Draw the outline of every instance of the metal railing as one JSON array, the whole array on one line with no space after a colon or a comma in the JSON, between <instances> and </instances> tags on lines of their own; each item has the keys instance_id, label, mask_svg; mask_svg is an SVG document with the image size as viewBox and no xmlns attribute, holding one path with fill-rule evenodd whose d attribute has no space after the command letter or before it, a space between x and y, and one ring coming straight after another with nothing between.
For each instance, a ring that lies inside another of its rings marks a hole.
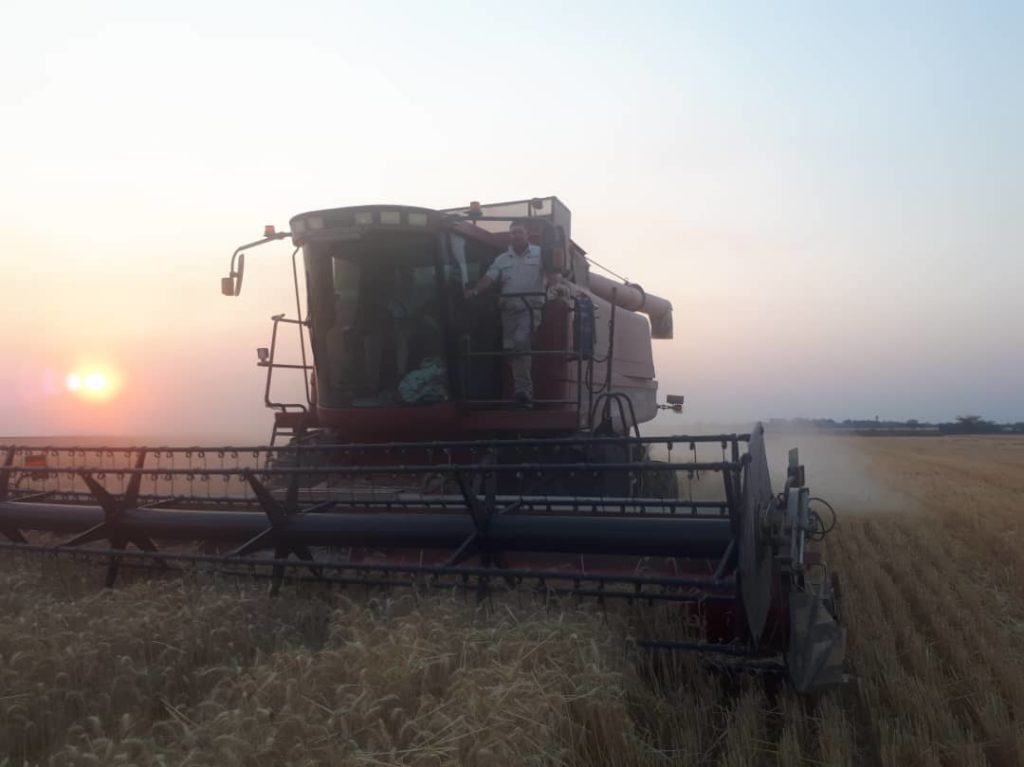
<instances>
[{"instance_id":1,"label":"metal railing","mask_svg":"<svg viewBox=\"0 0 1024 767\"><path fill-rule=\"evenodd\" d=\"M288 318L281 314L271 317L273 324L270 348L266 350L262 348L258 350L259 357L257 365L267 369L264 400L267 407L282 412L295 411L308 412L309 407L315 404L311 399L309 384L309 373L313 370L313 366L304 361L301 365L276 362L278 329L281 323L291 324L306 327L305 321ZM274 371L279 369L298 370L303 372L304 386L307 398L307 403L278 402L271 399L271 393Z\"/></svg>"},{"instance_id":2,"label":"metal railing","mask_svg":"<svg viewBox=\"0 0 1024 767\"><path fill-rule=\"evenodd\" d=\"M93 494L82 475L88 473L114 495L127 494L133 477L139 477L138 503L155 507L170 504L203 507L253 508L257 499L247 478L252 474L276 491L298 476L301 497L313 503L329 499L341 508L360 505L386 510L415 507L466 512L465 499L457 486L456 473L471 478L491 476L501 480L494 490L495 502L517 503L520 511L613 514L720 515L727 506L732 487L709 483L705 473L733 476L743 461L740 447L751 439L749 434L726 434L639 438L586 436L524 440L462 440L428 443L402 442L370 444L300 444L285 446L202 446L0 445L0 499L26 501L89 502ZM677 481L653 496L645 487L644 479L670 471ZM601 482L612 475L623 478L622 482Z\"/></svg>"},{"instance_id":3,"label":"metal railing","mask_svg":"<svg viewBox=\"0 0 1024 767\"><path fill-rule=\"evenodd\" d=\"M576 362L576 397L568 399L532 399L532 404L548 406L571 406L579 413L583 405L584 356L581 350L575 348L559 349L533 349L533 339L539 324L535 312L543 312L543 306L547 299L546 292L499 293L488 297L500 306L503 301L521 301L529 315L531 332L531 347L529 351L505 350L503 337L500 350L473 350L469 336L462 336L463 347L460 351L462 392L469 392L469 367L465 362L472 359L498 358L507 364L512 358L526 356L531 360L544 357L553 357ZM514 406L518 404L515 398L471 399L467 397L466 403L472 406ZM568 306L570 316L576 313L576 304L571 302ZM593 360L591 355L585 359L592 366ZM496 388L503 388L500 382ZM540 299L541 304L537 304L536 299ZM503 381L504 369L501 373Z\"/></svg>"},{"instance_id":4,"label":"metal railing","mask_svg":"<svg viewBox=\"0 0 1024 767\"><path fill-rule=\"evenodd\" d=\"M259 348L257 365L267 369L265 385L264 400L266 407L281 413L308 413L311 407L315 407L310 386L310 373L315 367L307 362L303 329L308 325L304 321L288 318L281 314L270 317L273 323L270 348ZM271 396L273 385L273 375L275 370L302 370L304 391L308 402L304 403L275 401ZM300 342L302 349L302 364L277 363L277 344L279 327L281 323L296 325L300 328ZM279 436L293 436L295 432L293 428L281 426L275 417L271 434L270 444L274 445Z\"/></svg>"},{"instance_id":5,"label":"metal railing","mask_svg":"<svg viewBox=\"0 0 1024 767\"><path fill-rule=\"evenodd\" d=\"M307 546L443 552L422 563L443 569L480 559L481 566L519 577L545 566L547 553L596 557L572 576L577 580L601 565L600 557L618 553L639 557L686 557L713 560L690 585L723 586L733 549L727 547L740 512L740 480L748 461L738 450L749 435L658 438L588 437L524 441L465 441L433 444L319 445L282 447L0 446L0 535L25 545L24 529L72 535L59 550L110 540L111 548L122 550L127 540L147 552L156 552L154 541L227 541L243 545L231 556L236 558L265 549L272 537L289 542L304 561ZM684 585L672 568L642 582ZM704 474L716 478L694 498L693 485ZM399 556L379 569L400 570L406 560ZM527 562L518 555L532 551L541 555ZM161 547L168 561L179 552ZM602 577L620 581L618 570Z\"/></svg>"}]
</instances>

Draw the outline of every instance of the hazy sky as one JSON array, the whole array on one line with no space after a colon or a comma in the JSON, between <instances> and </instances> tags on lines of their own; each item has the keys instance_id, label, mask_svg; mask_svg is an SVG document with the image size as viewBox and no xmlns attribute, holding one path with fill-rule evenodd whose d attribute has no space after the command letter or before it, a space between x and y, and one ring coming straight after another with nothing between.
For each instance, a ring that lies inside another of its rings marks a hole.
<instances>
[{"instance_id":1,"label":"hazy sky","mask_svg":"<svg viewBox=\"0 0 1024 767\"><path fill-rule=\"evenodd\" d=\"M271 246L251 255L242 298L222 298L218 286L233 248L303 210L379 201L437 207L556 194L574 211L574 236L595 258L675 303L676 340L655 343L661 390L688 395L688 420L799 416L947 419L967 411L1002 420L1024 420L1024 147L1024 5L1017 3L878 3L843 9L832 3L302 3L5 3L0 8L0 255L4 289L0 307L0 434L100 433L266 436L269 426L254 349L269 342L270 314L294 311L288 245ZM119 395L108 403L86 403L65 390L66 375L89 364L104 365L122 380Z\"/></svg>"}]
</instances>

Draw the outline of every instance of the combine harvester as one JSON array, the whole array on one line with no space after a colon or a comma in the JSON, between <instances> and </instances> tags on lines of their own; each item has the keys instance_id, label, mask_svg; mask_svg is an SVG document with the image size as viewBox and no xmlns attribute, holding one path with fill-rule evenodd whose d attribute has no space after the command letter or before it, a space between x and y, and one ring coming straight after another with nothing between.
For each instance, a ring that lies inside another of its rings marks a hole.
<instances>
[{"instance_id":1,"label":"combine harvester","mask_svg":"<svg viewBox=\"0 0 1024 767\"><path fill-rule=\"evenodd\" d=\"M795 450L780 494L772 490L761 426L750 433L642 438L638 427L664 409L681 410L682 397L658 405L651 339L672 338L672 304L640 288L594 274L584 252L570 238L570 211L555 197L439 211L390 205L323 210L294 216L289 234L268 227L262 239L237 248L221 292L236 297L241 290L247 249L291 237L297 316L274 316L271 345L257 352L275 422L268 447L0 447L0 527L6 552L40 552L94 562L105 569L108 588L124 568L169 572L194 569L269 579L274 592L306 581L375 587L466 589L480 594L516 588L557 596L667 607L680 628L669 636L638 636L635 644L659 650L698 650L719 664L782 672L800 692L816 691L841 682L846 630L839 623L837 585L815 546L834 525L830 506L811 497ZM513 399L497 295L464 296L507 245L511 221L523 221L549 272L562 277L543 294L504 295L541 314L529 354L535 395L530 408ZM281 327L301 343L301 361L280 362ZM275 400L285 374L293 375L300 402ZM305 262L304 311L296 257ZM26 539L29 529L51 535Z\"/></svg>"}]
</instances>

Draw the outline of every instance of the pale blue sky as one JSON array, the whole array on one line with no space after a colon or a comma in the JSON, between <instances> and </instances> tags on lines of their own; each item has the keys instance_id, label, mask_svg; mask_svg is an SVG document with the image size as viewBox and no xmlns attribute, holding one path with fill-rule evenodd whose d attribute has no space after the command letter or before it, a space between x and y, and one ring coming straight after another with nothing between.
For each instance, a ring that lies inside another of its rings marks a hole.
<instances>
[{"instance_id":1,"label":"pale blue sky","mask_svg":"<svg viewBox=\"0 0 1024 767\"><path fill-rule=\"evenodd\" d=\"M305 209L383 201L436 207L557 193L573 210L575 238L596 258L675 302L677 339L655 347L663 391L686 393L692 420L808 416L944 419L969 411L1004 420L1024 420L1024 241L1020 221L1024 199L1024 5L1017 3L786 4L660 3L453 3L365 5L338 3L8 3L0 11L5 40L0 50L0 255L8 289L0 310L1 385L0 432L50 433L68 423L80 430L263 434L262 383L252 349L267 342L269 314L291 308L286 248L252 257L244 297L231 301L216 291L232 247ZM99 360L122 371L125 385L118 405L87 409L50 386L82 360Z\"/></svg>"}]
</instances>

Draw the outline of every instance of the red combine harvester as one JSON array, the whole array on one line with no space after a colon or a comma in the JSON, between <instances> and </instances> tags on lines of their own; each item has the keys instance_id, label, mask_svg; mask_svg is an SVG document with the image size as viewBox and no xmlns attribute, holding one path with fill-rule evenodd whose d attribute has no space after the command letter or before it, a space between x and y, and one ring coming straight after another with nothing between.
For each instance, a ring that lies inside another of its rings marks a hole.
<instances>
[{"instance_id":1,"label":"red combine harvester","mask_svg":"<svg viewBox=\"0 0 1024 767\"><path fill-rule=\"evenodd\" d=\"M481 594L514 588L597 600L674 606L680 629L671 637L637 636L634 644L657 650L698 650L718 664L784 672L798 691L816 691L842 681L845 632L839 622L838 585L815 545L835 526L830 505L810 496L796 450L791 451L783 491L772 491L761 426L746 434L641 437L639 427L661 409L682 410L681 396L658 404L651 340L672 338L672 304L634 285L593 274L586 253L571 240L570 211L552 197L444 210L382 205L323 210L294 216L289 234L267 228L264 238L236 249L221 292L235 297L241 290L247 249L291 237L297 316L274 316L271 345L257 351L266 375L266 404L275 411L271 445L197 447L5 446L0 471L0 529L10 550L50 552L98 562L112 587L122 568L168 571L197 568L271 579L273 592L294 581L382 587L469 589ZM543 292L466 295L508 244L511 222L524 226L551 278ZM529 351L504 349L499 301L522 301L525 311L539 313ZM509 358L529 356L534 394L529 404L514 397ZM278 362L281 325L296 325L302 361ZM273 396L284 372L299 376L302 402L279 401ZM55 547L27 540L25 529L71 536ZM296 259L301 250L305 275L305 312Z\"/></svg>"}]
</instances>

